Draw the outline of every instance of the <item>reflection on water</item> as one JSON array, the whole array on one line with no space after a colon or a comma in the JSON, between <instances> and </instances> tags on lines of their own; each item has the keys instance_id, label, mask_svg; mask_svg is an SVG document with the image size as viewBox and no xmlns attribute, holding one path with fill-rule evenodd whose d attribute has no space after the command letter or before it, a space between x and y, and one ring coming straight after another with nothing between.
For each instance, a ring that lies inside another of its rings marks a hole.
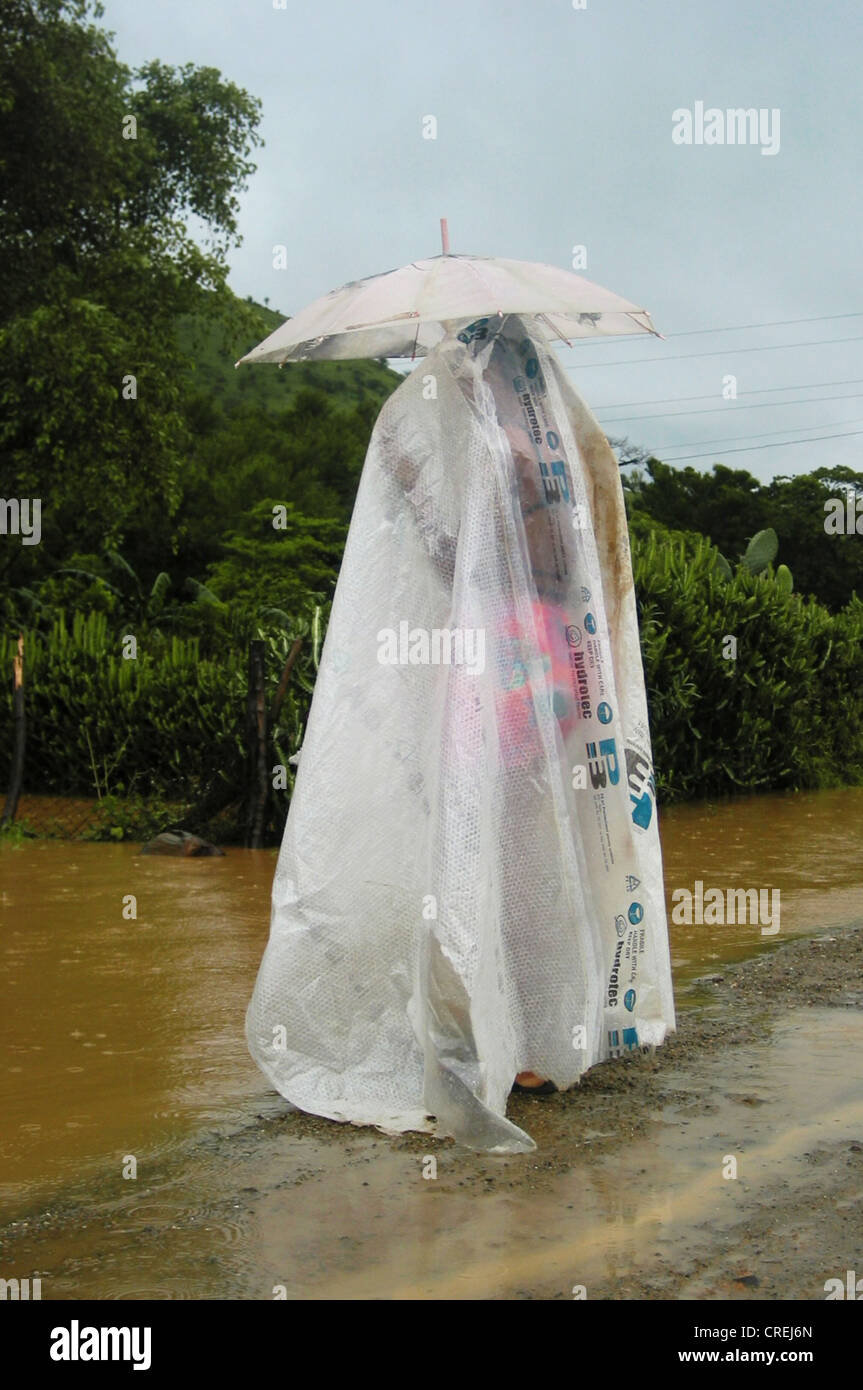
<instances>
[{"instance_id":1,"label":"reflection on water","mask_svg":"<svg viewBox=\"0 0 863 1390\"><path fill-rule=\"evenodd\" d=\"M121 1172L125 1155L152 1161L172 1150L196 1128L242 1124L266 1105L278 1105L246 1053L242 1020L267 934L274 853L231 850L224 859L188 860L139 856L132 846L35 842L0 851L0 994L0 1196L6 1218L60 1187L85 1184L90 1173ZM693 978L798 933L851 921L861 912L860 828L863 823L863 788L810 794L748 798L713 806L689 805L666 812L662 821L667 890L704 886L781 888L782 928L779 937L764 939L757 925L672 927L672 955L679 998L685 1006ZM133 895L138 916L123 917Z\"/></svg>"}]
</instances>

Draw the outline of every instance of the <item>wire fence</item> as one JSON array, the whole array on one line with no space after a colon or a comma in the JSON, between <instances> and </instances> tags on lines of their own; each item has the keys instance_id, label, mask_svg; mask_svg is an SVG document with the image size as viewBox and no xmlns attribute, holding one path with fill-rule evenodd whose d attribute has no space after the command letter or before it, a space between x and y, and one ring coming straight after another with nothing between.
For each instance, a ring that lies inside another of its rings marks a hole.
<instances>
[{"instance_id":1,"label":"wire fence","mask_svg":"<svg viewBox=\"0 0 863 1390\"><path fill-rule=\"evenodd\" d=\"M157 798L150 804L144 799L126 801L122 798L88 798L36 793L21 793L13 823L24 835L67 840L91 840L149 838L150 834L169 827L191 828L194 823L196 833L222 836L237 820L238 804L226 808L221 816L204 819L196 815L197 803L188 801L169 803Z\"/></svg>"},{"instance_id":2,"label":"wire fence","mask_svg":"<svg viewBox=\"0 0 863 1390\"><path fill-rule=\"evenodd\" d=\"M95 833L99 824L99 800L93 799L31 794L20 795L14 822L25 830L41 836L67 839L88 838L88 832Z\"/></svg>"}]
</instances>

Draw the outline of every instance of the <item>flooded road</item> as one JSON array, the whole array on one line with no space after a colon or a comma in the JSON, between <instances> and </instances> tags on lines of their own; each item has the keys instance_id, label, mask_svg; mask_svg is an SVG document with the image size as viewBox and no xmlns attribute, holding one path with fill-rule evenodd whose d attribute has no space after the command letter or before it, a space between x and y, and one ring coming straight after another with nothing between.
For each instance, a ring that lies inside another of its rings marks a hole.
<instances>
[{"instance_id":1,"label":"flooded road","mask_svg":"<svg viewBox=\"0 0 863 1390\"><path fill-rule=\"evenodd\" d=\"M568 1096L518 1102L540 1147L534 1155L489 1159L417 1135L394 1139L293 1114L269 1089L244 1050L243 1016L267 934L274 853L230 850L224 859L197 860L139 857L135 847L39 841L0 851L0 1222L0 1274L43 1272L43 1297L275 1297L405 1297L572 1296L571 1285L585 1285L589 1297L636 1297L646 1278L655 1297L736 1297L734 1272L712 1270L709 1250L741 1220L742 1196L778 1182L818 1212L807 1186L818 1145L863 1147L863 1000L789 996L769 1037L756 1016L766 994L742 974L736 987L733 963L767 953L794 937L841 927L861 917L863 788L673 808L661 820L667 889L779 887L783 912L779 937L764 937L756 924L672 926L672 955L682 1027L655 1077L649 1062L600 1068ZM840 1199L861 1230L863 1168ZM712 1055L710 1037L733 1026L733 1047ZM820 952L847 948L803 942L802 972ZM686 1037L699 1029L703 1057L694 1073ZM740 1160L739 1178L721 1176L728 1155ZM680 1277L705 1291L679 1294ZM422 1176L428 1156L435 1158L437 1177Z\"/></svg>"},{"instance_id":2,"label":"flooded road","mask_svg":"<svg viewBox=\"0 0 863 1390\"><path fill-rule=\"evenodd\" d=\"M671 913L671 894L676 887L691 890L698 879L707 887L781 889L781 929L777 937L757 941L758 929L748 925L670 925L676 998L684 1005L690 980L718 961L742 960L771 940L778 942L802 933L854 921L863 912L863 787L819 792L748 797L713 804L689 803L665 811L661 824L667 904Z\"/></svg>"},{"instance_id":3,"label":"flooded road","mask_svg":"<svg viewBox=\"0 0 863 1390\"><path fill-rule=\"evenodd\" d=\"M162 1153L202 1123L237 1121L266 1089L244 1047L242 1017L267 934L274 853L231 849L224 859L174 859L139 855L135 846L38 841L0 851L0 991L5 1002L0 1027L0 1202L6 1213L63 1183L80 1180L92 1169L128 1154ZM124 918L130 894L135 897L137 918Z\"/></svg>"}]
</instances>

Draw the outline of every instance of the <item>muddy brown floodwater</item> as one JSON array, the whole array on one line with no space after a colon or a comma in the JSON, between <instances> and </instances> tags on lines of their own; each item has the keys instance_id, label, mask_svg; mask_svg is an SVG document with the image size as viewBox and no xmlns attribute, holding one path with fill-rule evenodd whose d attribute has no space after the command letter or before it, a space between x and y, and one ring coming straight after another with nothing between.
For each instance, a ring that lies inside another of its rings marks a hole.
<instances>
[{"instance_id":1,"label":"muddy brown floodwater","mask_svg":"<svg viewBox=\"0 0 863 1390\"><path fill-rule=\"evenodd\" d=\"M781 931L765 937L758 925L671 926L679 1031L656 1055L603 1064L566 1096L512 1099L511 1114L539 1143L534 1154L489 1158L419 1134L395 1138L294 1113L269 1088L246 1054L242 1020L267 933L274 852L229 851L223 860L139 858L135 847L39 841L0 853L0 1277L41 1277L43 1298L402 1298L569 1298L582 1286L588 1298L823 1298L825 1280L863 1268L863 929L863 788L673 808L662 819L667 892L680 888L780 888ZM131 894L138 916L124 917Z\"/></svg>"}]
</instances>

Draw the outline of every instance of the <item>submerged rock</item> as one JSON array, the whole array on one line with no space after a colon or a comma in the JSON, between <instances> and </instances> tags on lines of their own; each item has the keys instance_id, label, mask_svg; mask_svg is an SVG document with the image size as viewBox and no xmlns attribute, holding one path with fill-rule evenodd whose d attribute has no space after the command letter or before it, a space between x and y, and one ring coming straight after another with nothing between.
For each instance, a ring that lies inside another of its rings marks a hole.
<instances>
[{"instance_id":1,"label":"submerged rock","mask_svg":"<svg viewBox=\"0 0 863 1390\"><path fill-rule=\"evenodd\" d=\"M179 857L205 857L224 856L224 851L212 844L188 832L182 831L164 831L141 848L141 854L155 854Z\"/></svg>"}]
</instances>

